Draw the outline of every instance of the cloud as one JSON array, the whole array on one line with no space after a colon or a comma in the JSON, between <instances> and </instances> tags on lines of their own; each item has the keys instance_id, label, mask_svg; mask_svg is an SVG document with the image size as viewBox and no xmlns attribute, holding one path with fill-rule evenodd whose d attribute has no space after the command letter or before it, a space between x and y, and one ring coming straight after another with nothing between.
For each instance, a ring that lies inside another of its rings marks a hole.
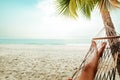
<instances>
[{"instance_id":1,"label":"cloud","mask_svg":"<svg viewBox=\"0 0 120 80\"><path fill-rule=\"evenodd\" d=\"M43 0L45 1L40 1L36 6L37 8L44 12L44 14L49 15L55 14L55 7L54 0Z\"/></svg>"}]
</instances>

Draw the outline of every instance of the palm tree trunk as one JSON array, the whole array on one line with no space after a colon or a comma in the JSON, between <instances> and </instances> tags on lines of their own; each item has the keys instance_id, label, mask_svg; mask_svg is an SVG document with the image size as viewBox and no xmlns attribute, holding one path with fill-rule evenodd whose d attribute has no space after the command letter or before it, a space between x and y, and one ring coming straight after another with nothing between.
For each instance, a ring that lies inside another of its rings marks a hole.
<instances>
[{"instance_id":1,"label":"palm tree trunk","mask_svg":"<svg viewBox=\"0 0 120 80\"><path fill-rule=\"evenodd\" d=\"M115 28L111 19L109 11L107 9L103 9L102 11L101 9L101 13L103 21L105 28L107 37L108 36L116 36L117 35L115 29ZM119 54L118 53L117 64L117 69L120 76L120 52L118 52ZM116 52L113 51L114 45L113 47L115 41L117 45L117 43L118 41L109 40L109 43L111 48L111 52L114 52L114 53L111 54L113 54ZM119 44L118 47L120 46ZM117 49L117 51L118 51L118 50ZM113 56L114 56L115 55L113 55Z\"/></svg>"},{"instance_id":2,"label":"palm tree trunk","mask_svg":"<svg viewBox=\"0 0 120 80\"><path fill-rule=\"evenodd\" d=\"M103 10L101 11L102 17L106 31L106 35L109 36L116 36L116 33L115 28L111 19L109 11L105 9L106 10Z\"/></svg>"}]
</instances>

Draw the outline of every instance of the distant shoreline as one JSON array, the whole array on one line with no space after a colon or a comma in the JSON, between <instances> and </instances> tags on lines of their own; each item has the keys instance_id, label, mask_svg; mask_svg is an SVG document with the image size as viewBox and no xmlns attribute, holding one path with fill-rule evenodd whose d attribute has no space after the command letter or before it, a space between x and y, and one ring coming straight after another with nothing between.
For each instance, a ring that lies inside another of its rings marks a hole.
<instances>
[{"instance_id":1,"label":"distant shoreline","mask_svg":"<svg viewBox=\"0 0 120 80\"><path fill-rule=\"evenodd\" d=\"M30 44L34 45L32 44L37 45L79 45L83 44L81 45L85 44L88 45L86 44L90 44L87 39L86 41L84 40L82 41L78 39L0 39L0 44Z\"/></svg>"}]
</instances>

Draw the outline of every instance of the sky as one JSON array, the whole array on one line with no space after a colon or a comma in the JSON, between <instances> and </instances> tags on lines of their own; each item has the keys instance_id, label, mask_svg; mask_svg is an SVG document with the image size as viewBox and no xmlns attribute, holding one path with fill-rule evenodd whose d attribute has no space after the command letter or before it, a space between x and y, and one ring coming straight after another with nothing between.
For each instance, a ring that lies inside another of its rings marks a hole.
<instances>
[{"instance_id":1,"label":"sky","mask_svg":"<svg viewBox=\"0 0 120 80\"><path fill-rule=\"evenodd\" d=\"M99 11L94 11L90 20L87 19L82 16L81 16L76 20L75 20L59 15L58 14L56 9L55 0L0 0L0 38L5 38L9 39L14 38L22 38L27 39L25 38L32 39L90 39L95 36L96 36L99 31L104 27L103 24ZM113 21L117 31L120 33L120 14L119 16L120 10L114 10L116 11L112 11L111 14Z\"/></svg>"}]
</instances>

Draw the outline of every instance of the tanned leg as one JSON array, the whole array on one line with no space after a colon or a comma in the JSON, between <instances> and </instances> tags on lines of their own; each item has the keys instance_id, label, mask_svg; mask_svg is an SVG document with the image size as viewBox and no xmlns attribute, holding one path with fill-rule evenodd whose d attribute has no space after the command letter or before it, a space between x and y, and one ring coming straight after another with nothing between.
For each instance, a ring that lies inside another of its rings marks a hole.
<instances>
[{"instance_id":1,"label":"tanned leg","mask_svg":"<svg viewBox=\"0 0 120 80\"><path fill-rule=\"evenodd\" d=\"M92 42L92 46L95 50L95 53L93 57L85 66L82 71L77 80L94 80L95 75L97 71L98 63L99 60L102 55L105 48L106 44L107 43L103 42L100 49L98 51L96 43L94 41Z\"/></svg>"}]
</instances>

